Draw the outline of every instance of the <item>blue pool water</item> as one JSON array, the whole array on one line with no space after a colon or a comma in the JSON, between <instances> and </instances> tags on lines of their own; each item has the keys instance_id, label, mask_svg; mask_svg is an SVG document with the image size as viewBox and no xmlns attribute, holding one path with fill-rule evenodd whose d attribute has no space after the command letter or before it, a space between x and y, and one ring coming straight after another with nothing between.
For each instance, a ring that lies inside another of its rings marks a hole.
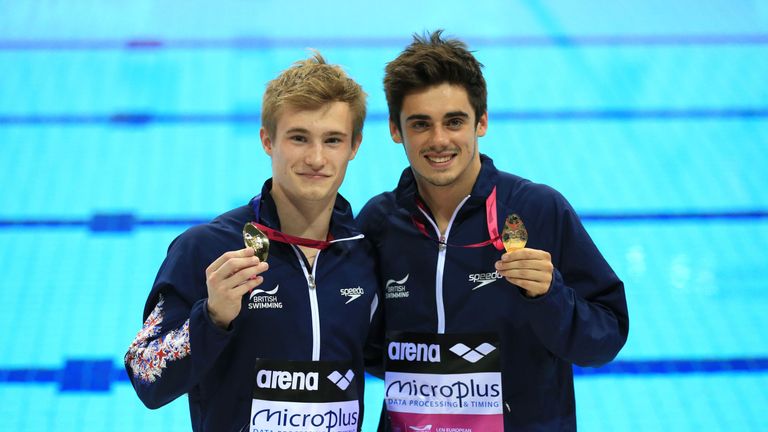
<instances>
[{"instance_id":1,"label":"blue pool water","mask_svg":"<svg viewBox=\"0 0 768 432\"><path fill-rule=\"evenodd\" d=\"M626 283L631 322L630 338L616 361L600 369L576 369L578 424L584 431L768 431L768 177L768 2L622 2L489 1L474 5L452 1L414 3L397 0L374 5L342 2L165 2L141 0L124 4L90 1L0 2L0 260L3 264L0 346L0 431L190 430L184 397L157 411L147 410L136 397L122 368L122 356L141 324L142 306L169 242L185 228L246 202L270 173L270 165L258 142L260 99L266 82L314 47L347 70L369 92L369 115L360 152L349 168L342 192L358 211L371 195L393 188L407 162L401 148L389 139L381 81L385 64L407 44L411 33L440 28L467 41L484 65L489 88L489 132L479 145L500 168L557 188L570 200L605 256ZM370 408L381 404L381 381L370 378L366 396ZM372 430L375 416L369 415L364 430Z\"/></svg>"}]
</instances>

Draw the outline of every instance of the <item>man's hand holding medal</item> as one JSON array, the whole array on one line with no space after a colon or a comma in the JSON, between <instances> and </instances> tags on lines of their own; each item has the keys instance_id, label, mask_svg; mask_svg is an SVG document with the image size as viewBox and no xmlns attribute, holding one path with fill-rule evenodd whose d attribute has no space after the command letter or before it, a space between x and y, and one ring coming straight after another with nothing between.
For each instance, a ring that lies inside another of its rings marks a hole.
<instances>
[{"instance_id":1,"label":"man's hand holding medal","mask_svg":"<svg viewBox=\"0 0 768 432\"><path fill-rule=\"evenodd\" d=\"M502 241L506 251L495 265L496 270L509 282L521 288L527 297L538 297L547 293L551 284L554 267L551 260L551 256L548 252L535 249L525 248L528 238L528 234L521 218L515 214L507 216L502 234Z\"/></svg>"}]
</instances>

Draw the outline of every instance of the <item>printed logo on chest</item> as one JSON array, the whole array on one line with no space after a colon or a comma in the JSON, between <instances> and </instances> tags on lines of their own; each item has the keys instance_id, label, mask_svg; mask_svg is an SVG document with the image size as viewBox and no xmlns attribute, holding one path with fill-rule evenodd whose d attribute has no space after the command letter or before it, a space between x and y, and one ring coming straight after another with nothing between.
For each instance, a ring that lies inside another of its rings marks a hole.
<instances>
[{"instance_id":1,"label":"printed logo on chest","mask_svg":"<svg viewBox=\"0 0 768 432\"><path fill-rule=\"evenodd\" d=\"M271 290L260 289L258 288L253 290L249 295L249 301L248 308L249 310L262 309L283 309L283 303L278 300L277 294L279 290L279 284Z\"/></svg>"},{"instance_id":2,"label":"printed logo on chest","mask_svg":"<svg viewBox=\"0 0 768 432\"><path fill-rule=\"evenodd\" d=\"M385 287L385 299L389 300L394 299L407 298L410 294L406 284L410 274L406 274L403 278L398 280L394 279L390 279L386 282Z\"/></svg>"},{"instance_id":3,"label":"printed logo on chest","mask_svg":"<svg viewBox=\"0 0 768 432\"><path fill-rule=\"evenodd\" d=\"M348 304L362 296L365 292L363 288L359 286L351 288L344 288L340 289L340 294L344 297L349 297L345 304Z\"/></svg>"},{"instance_id":4,"label":"printed logo on chest","mask_svg":"<svg viewBox=\"0 0 768 432\"><path fill-rule=\"evenodd\" d=\"M498 271L493 271L495 272L482 273L468 274L468 281L472 283L477 284L472 289L473 291L483 287L492 283L503 277Z\"/></svg>"}]
</instances>

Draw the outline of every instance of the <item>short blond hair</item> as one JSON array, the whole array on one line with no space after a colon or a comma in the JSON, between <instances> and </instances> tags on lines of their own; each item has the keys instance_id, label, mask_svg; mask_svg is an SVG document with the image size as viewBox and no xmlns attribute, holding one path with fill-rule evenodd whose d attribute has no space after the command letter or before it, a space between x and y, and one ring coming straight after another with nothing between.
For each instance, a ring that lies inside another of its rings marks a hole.
<instances>
[{"instance_id":1,"label":"short blond hair","mask_svg":"<svg viewBox=\"0 0 768 432\"><path fill-rule=\"evenodd\" d=\"M261 118L262 124L271 138L275 138L278 118L282 109L287 106L302 110L314 110L333 102L344 102L349 104L353 119L353 142L362 132L364 122L366 115L366 101L367 95L359 84L349 77L339 66L328 64L319 52L315 51L313 56L307 59L298 61L275 78L269 82L263 97Z\"/></svg>"}]
</instances>

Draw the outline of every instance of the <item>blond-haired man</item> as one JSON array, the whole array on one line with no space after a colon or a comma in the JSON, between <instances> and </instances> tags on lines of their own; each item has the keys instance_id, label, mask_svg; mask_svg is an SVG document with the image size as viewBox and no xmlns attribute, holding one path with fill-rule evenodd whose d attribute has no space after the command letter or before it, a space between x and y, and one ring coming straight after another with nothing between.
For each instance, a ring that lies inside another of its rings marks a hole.
<instances>
[{"instance_id":1,"label":"blond-haired man","mask_svg":"<svg viewBox=\"0 0 768 432\"><path fill-rule=\"evenodd\" d=\"M312 58L296 63L269 83L263 99L261 143L272 162L272 176L248 204L225 213L209 223L190 228L172 242L144 308L144 325L125 356L125 365L137 394L148 407L157 408L187 393L194 431L312 430L359 430L362 423L363 353L371 324L377 316L378 292L370 247L355 225L349 203L337 193L349 164L360 147L367 98L361 87L336 66L327 64L318 53ZM268 257L260 261L252 247L243 247L245 225L258 229L269 241Z\"/></svg>"}]
</instances>

